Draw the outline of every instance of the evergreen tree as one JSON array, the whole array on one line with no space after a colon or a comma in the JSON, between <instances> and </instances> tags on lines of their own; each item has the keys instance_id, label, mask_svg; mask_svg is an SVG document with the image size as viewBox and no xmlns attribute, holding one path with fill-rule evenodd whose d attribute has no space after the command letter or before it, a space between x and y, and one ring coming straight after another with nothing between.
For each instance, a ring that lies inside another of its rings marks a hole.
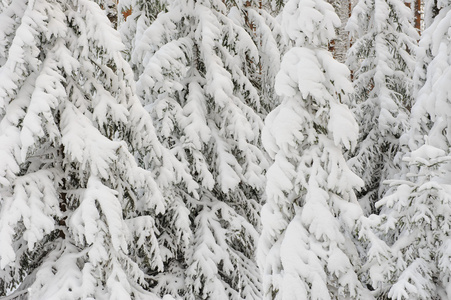
<instances>
[{"instance_id":1,"label":"evergreen tree","mask_svg":"<svg viewBox=\"0 0 451 300\"><path fill-rule=\"evenodd\" d=\"M346 104L349 96L353 91L348 68L334 59L328 50L328 44L335 36L335 29L341 24L330 3L320 0L289 0L285 6L282 15L283 30L294 46L283 57L281 69L276 78L276 91L283 99L281 105L267 116L263 133L263 144L275 162L268 170L266 191L267 201L262 210L263 231L259 244L258 260L263 274L263 291L265 299L372 299L370 294L359 280L360 263L355 234L357 221L363 214L353 190L364 183L348 168L341 147L352 148L355 144L358 132L357 124Z\"/></svg>"},{"instance_id":2,"label":"evergreen tree","mask_svg":"<svg viewBox=\"0 0 451 300\"><path fill-rule=\"evenodd\" d=\"M222 0L184 1L172 1L165 13L160 13L150 25L135 42L131 59L139 72L138 93L154 120L160 140L186 165L198 184L197 195L190 195L184 186L174 186L172 190L173 200L168 209L169 213L158 219L159 237L160 244L165 246L164 271L152 275L155 285L152 290L159 294L168 293L188 299L260 299L260 278L254 257L255 243L258 238L260 204L267 160L259 145L260 131L263 125L259 112L263 113L259 93L250 79L255 71L255 63L259 61L259 52L252 38L233 16L242 12L232 12Z\"/></svg>"},{"instance_id":3,"label":"evergreen tree","mask_svg":"<svg viewBox=\"0 0 451 300\"><path fill-rule=\"evenodd\" d=\"M283 38L280 25L276 18L278 11L279 5L273 1L256 0L248 1L230 1L230 13L227 15L239 26L244 28L253 41L258 50L259 58L255 60L248 58L250 65L250 80L257 89L259 93L263 116L265 116L279 104L280 100L274 89L275 81L275 77L280 68L281 55L286 49L285 41Z\"/></svg>"},{"instance_id":4,"label":"evergreen tree","mask_svg":"<svg viewBox=\"0 0 451 300\"><path fill-rule=\"evenodd\" d=\"M124 48L118 35L99 6L90 0L16 0L6 5L1 12L0 36L4 37L0 50L0 201L0 294L3 295L23 282L19 290L28 289L28 299L154 299L153 295L146 291L150 282L144 271L162 269L164 257L157 239L158 231L155 224L155 215L164 213L168 202L160 190L173 181L179 182L185 178L188 185L190 177L175 157L158 142L152 122L136 96L132 71L120 53ZM147 171L137 166L135 158L153 170Z\"/></svg>"},{"instance_id":5,"label":"evergreen tree","mask_svg":"<svg viewBox=\"0 0 451 300\"><path fill-rule=\"evenodd\" d=\"M119 0L118 3L117 10L121 12L119 20L119 30L121 34L122 40L126 46L125 57L131 65L137 79L143 71L143 65L141 65L142 61L131 59L137 57L133 53L133 51L143 52L142 51L139 46L136 45L137 41L141 41L144 32L152 23L160 12L164 12L168 4L168 0ZM131 11L131 14L126 19L122 13L125 11Z\"/></svg>"},{"instance_id":6,"label":"evergreen tree","mask_svg":"<svg viewBox=\"0 0 451 300\"><path fill-rule=\"evenodd\" d=\"M410 151L405 158L410 167L405 175L406 180L392 182L393 188L379 203L382 209L382 215L374 220L374 227L383 234L387 246L380 246L369 249L373 257L380 256L383 261L369 259L369 266L377 271L372 272L373 284L381 294L386 294L393 299L447 299L451 297L451 288L449 277L451 251L449 245L450 211L450 187L449 176L451 169L449 163L449 156L451 141L449 134L450 104L450 89L449 84L451 45L448 37L451 21L451 3L447 1L440 1L437 6L440 11L432 23L423 33L420 43L420 62L425 68L417 69L417 73L424 73L422 88L419 89L415 104L412 109L411 128L408 134ZM382 274L379 270L385 270Z\"/></svg>"},{"instance_id":7,"label":"evergreen tree","mask_svg":"<svg viewBox=\"0 0 451 300\"><path fill-rule=\"evenodd\" d=\"M451 159L443 150L427 144L411 152L404 160L409 164L411 174L407 176L407 180L392 180L390 193L376 204L383 207L383 213L379 216L372 216L373 232L379 236L383 236L386 243L381 242L376 236L370 238L371 243L367 265L372 284L379 296L397 300L408 299L449 299L451 286L449 282L451 266L450 260L451 256L449 239L451 220L451 186L449 182L449 163Z\"/></svg>"},{"instance_id":8,"label":"evergreen tree","mask_svg":"<svg viewBox=\"0 0 451 300\"><path fill-rule=\"evenodd\" d=\"M433 57L430 46L431 42L431 31L427 32L425 37L422 36L420 42L422 44L418 49L416 64L416 68L414 74L414 91L413 91L415 98L416 98L420 89L425 85L426 77L426 71L429 64L430 64ZM424 31L431 26L435 18L438 14L442 6L439 6L437 0L430 0L428 1L423 1L424 11L423 16L424 14L423 27Z\"/></svg>"},{"instance_id":9,"label":"evergreen tree","mask_svg":"<svg viewBox=\"0 0 451 300\"><path fill-rule=\"evenodd\" d=\"M351 153L351 158L349 162L352 168L365 182L364 189L357 195L367 214L376 212L374 205L376 201L382 197L387 187L381 183L399 171L399 160L396 156L400 150L400 137L407 129L410 108L412 100L412 81L415 64L414 56L416 49L417 32L411 23L411 11L402 0L360 0L355 7L347 26L355 40L353 45L348 54L348 64L354 72L355 100L355 111L360 127L359 141L356 150Z\"/></svg>"}]
</instances>

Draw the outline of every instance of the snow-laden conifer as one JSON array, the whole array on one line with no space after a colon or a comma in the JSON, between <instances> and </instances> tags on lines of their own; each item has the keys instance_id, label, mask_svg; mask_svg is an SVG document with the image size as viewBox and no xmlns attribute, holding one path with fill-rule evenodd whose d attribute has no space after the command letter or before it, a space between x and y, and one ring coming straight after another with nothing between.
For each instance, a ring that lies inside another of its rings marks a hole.
<instances>
[{"instance_id":1,"label":"snow-laden conifer","mask_svg":"<svg viewBox=\"0 0 451 300\"><path fill-rule=\"evenodd\" d=\"M357 221L363 213L358 203L353 189L363 185L363 181L348 168L343 155L343 149L355 147L358 133L358 126L346 104L349 96L353 91L348 68L334 59L328 50L328 44L335 36L335 29L341 23L329 2L318 0L291 0L285 5L282 15L282 27L294 47L284 55L280 71L276 78L276 91L282 98L282 102L266 119L263 134L263 144L275 162L268 170L266 191L267 201L262 210L263 231L259 243L258 259L263 278L263 291L265 299L372 299L370 295L359 279L360 261L354 235Z\"/></svg>"},{"instance_id":2,"label":"snow-laden conifer","mask_svg":"<svg viewBox=\"0 0 451 300\"><path fill-rule=\"evenodd\" d=\"M413 86L412 80L415 63L414 57L418 35L411 22L411 11L405 4L404 0L360 0L354 8L347 26L353 38L353 44L348 53L347 63L354 72L354 85L356 92L354 98L355 112L360 128L359 140L355 151L351 152L351 158L349 162L353 170L364 180L365 185L358 196L361 203L367 213L375 212L374 204L384 193L387 187L381 183L392 176L399 170L399 159L395 158L400 149L400 137L407 129L409 110L411 106Z\"/></svg>"},{"instance_id":3,"label":"snow-laden conifer","mask_svg":"<svg viewBox=\"0 0 451 300\"><path fill-rule=\"evenodd\" d=\"M373 232L379 236L383 236L387 243L381 242L376 236L370 237L369 255L367 265L372 284L378 296L396 300L409 299L449 299L450 291L451 250L449 241L451 218L451 186L448 179L451 159L444 150L431 145L425 144L410 153L403 159L408 163L411 173L407 174L406 180L394 180L390 181L391 188L388 195L376 204L384 209L380 216L372 216L369 224L374 228Z\"/></svg>"},{"instance_id":4,"label":"snow-laden conifer","mask_svg":"<svg viewBox=\"0 0 451 300\"><path fill-rule=\"evenodd\" d=\"M450 151L451 139L449 135L451 111L449 78L451 73L450 63L451 45L448 37L451 21L451 3L447 1L439 1L437 7L440 11L432 23L423 33L420 43L420 60L423 66L415 71L423 82L418 92L411 116L411 128L408 133L409 152L404 159L410 166L403 175L404 181L393 181L391 189L378 204L381 208L381 215L374 220L373 226L384 238L386 245L371 246L368 264L373 285L379 293L393 299L447 299L451 297L449 277L451 251L449 245L449 230L451 222L450 187ZM371 258L382 257L375 260Z\"/></svg>"},{"instance_id":5,"label":"snow-laden conifer","mask_svg":"<svg viewBox=\"0 0 451 300\"><path fill-rule=\"evenodd\" d=\"M262 113L265 116L279 104L280 100L274 89L276 75L280 69L281 54L286 51L285 42L282 35L280 24L276 18L277 5L271 1L257 0L248 1L248 0L230 1L230 11L228 15L237 25L245 29L254 42L259 54L258 61L249 57L246 58L250 64L250 72L249 76L252 83L258 90L262 107Z\"/></svg>"},{"instance_id":6,"label":"snow-laden conifer","mask_svg":"<svg viewBox=\"0 0 451 300\"><path fill-rule=\"evenodd\" d=\"M141 40L143 33L152 23L160 12L164 12L168 4L168 0L120 0L118 1L117 9L119 13L119 24L118 28L126 48L124 52L124 55L131 65L137 79L143 71L143 65L133 63L131 60L134 51L141 51L140 47L136 47L136 42ZM131 11L131 14L125 18L123 14L126 11Z\"/></svg>"},{"instance_id":7,"label":"snow-laden conifer","mask_svg":"<svg viewBox=\"0 0 451 300\"><path fill-rule=\"evenodd\" d=\"M156 283L152 290L161 294L168 293L188 299L260 299L260 279L254 256L256 241L258 237L260 202L265 179L263 174L268 162L259 146L260 133L263 123L258 113L263 111L258 91L250 79L259 60L259 52L252 38L247 31L229 16L229 7L221 0L184 1L171 1L166 13L160 13L147 29L136 39L132 52L131 62L140 73L137 85L139 95L154 120L159 138L189 169L198 184L197 195L191 197L184 186L173 187L174 200L168 208L169 213L157 221L160 229L159 241L165 248L164 271L154 274L152 278Z\"/></svg>"},{"instance_id":8,"label":"snow-laden conifer","mask_svg":"<svg viewBox=\"0 0 451 300\"><path fill-rule=\"evenodd\" d=\"M0 293L4 294L24 281L30 299L153 299L152 295L144 290L150 285L145 273L163 268L164 255L158 243L155 215L165 212L167 201L161 188L174 181L191 180L177 159L158 142L151 120L137 98L131 69L120 55L124 47L102 10L96 3L88 0L51 1L47 0L19 0L10 2L1 12L0 36L5 37L1 42L0 95ZM136 158L152 170L147 171L137 166ZM187 190L193 190L197 184L192 181Z\"/></svg>"},{"instance_id":9,"label":"snow-laden conifer","mask_svg":"<svg viewBox=\"0 0 451 300\"><path fill-rule=\"evenodd\" d=\"M412 109L411 126L411 130L409 133L409 148L413 151L425 143L425 135L430 144L447 151L448 143L448 138L446 134L447 122L443 118L447 119L448 113L447 106L450 102L448 95L447 75L450 70L451 43L448 40L447 36L451 18L449 11L451 5L451 1L439 1L440 5L432 1L426 1L425 6L436 5L436 9L441 11L435 18L433 22L422 34L419 44L418 57L415 72L416 99Z\"/></svg>"}]
</instances>

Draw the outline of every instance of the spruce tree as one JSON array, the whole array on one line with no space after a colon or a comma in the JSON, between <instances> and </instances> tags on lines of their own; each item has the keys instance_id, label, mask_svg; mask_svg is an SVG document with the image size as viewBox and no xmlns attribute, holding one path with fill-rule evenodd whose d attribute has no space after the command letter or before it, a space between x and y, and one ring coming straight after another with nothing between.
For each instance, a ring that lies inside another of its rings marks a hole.
<instances>
[{"instance_id":1,"label":"spruce tree","mask_svg":"<svg viewBox=\"0 0 451 300\"><path fill-rule=\"evenodd\" d=\"M250 64L250 71L249 76L252 83L259 93L260 101L262 105L261 112L264 117L279 104L280 100L274 89L275 76L280 69L280 64L281 56L286 50L285 40L282 35L280 24L276 18L280 9L279 5L273 1L263 0L244 1L226 1L230 7L230 11L227 15L239 26L244 28L253 41L258 50L258 59L247 58Z\"/></svg>"},{"instance_id":2,"label":"spruce tree","mask_svg":"<svg viewBox=\"0 0 451 300\"><path fill-rule=\"evenodd\" d=\"M142 40L143 33L152 23L160 12L165 12L168 0L118 0L117 10L120 12L119 17L119 24L118 29L121 34L122 40L126 47L124 52L126 60L130 63L137 79L143 71L142 61L135 59L138 56L133 53L134 51L143 52L137 42ZM126 19L122 13L126 11L131 11L131 13Z\"/></svg>"},{"instance_id":3,"label":"spruce tree","mask_svg":"<svg viewBox=\"0 0 451 300\"><path fill-rule=\"evenodd\" d=\"M266 191L267 201L262 210L263 231L259 243L258 259L263 278L263 293L265 299L372 299L370 295L359 279L360 262L355 233L357 221L363 214L353 190L363 185L363 181L348 168L343 155L343 149L355 147L358 131L358 127L351 112L345 104L353 91L348 68L334 59L328 49L329 42L335 37L335 28L341 24L330 3L320 0L291 0L286 3L282 15L282 26L293 47L283 57L280 71L276 78L276 91L282 98L282 102L266 119L262 138L264 146L275 161L268 171Z\"/></svg>"},{"instance_id":4,"label":"spruce tree","mask_svg":"<svg viewBox=\"0 0 451 300\"><path fill-rule=\"evenodd\" d=\"M9 2L1 11L0 36L4 37L0 50L0 292L1 296L22 284L18 291L27 292L30 299L154 299L153 295L146 291L150 283L146 274L148 269L159 270L163 268L163 254L158 243L155 216L165 212L167 201L160 189L171 182L191 179L174 156L158 142L152 122L136 96L132 71L121 55L124 45L97 3L89 0L18 0ZM150 172L137 165L136 159L149 166Z\"/></svg>"},{"instance_id":5,"label":"spruce tree","mask_svg":"<svg viewBox=\"0 0 451 300\"><path fill-rule=\"evenodd\" d=\"M378 296L396 300L409 299L448 299L450 295L449 272L451 268L450 259L451 255L449 239L451 219L450 201L451 197L451 186L448 182L450 157L443 150L428 144L425 144L408 154L404 159L408 164L410 173L405 180L394 180L390 181L391 188L386 196L376 204L383 208L383 212L378 216L373 215L368 228L372 227L372 236L367 239L370 243L367 267L373 288ZM384 236L385 243L380 241L377 236Z\"/></svg>"},{"instance_id":6,"label":"spruce tree","mask_svg":"<svg viewBox=\"0 0 451 300\"><path fill-rule=\"evenodd\" d=\"M384 238L386 244L370 248L371 255L382 259L369 259L368 268L376 271L370 272L374 286L380 295L386 295L392 299L446 299L451 298L449 276L451 251L449 245L449 229L451 224L450 187L449 176L451 169L449 163L450 159L449 155L451 142L449 135L450 101L449 97L450 91L449 83L451 46L448 36L451 22L451 2L441 0L436 7L440 11L429 26L423 33L420 42L420 68L415 71L422 76L415 76L421 81L417 83L420 87L412 110L411 127L408 133L409 152L404 159L410 166L404 174L405 180L391 182L392 188L378 204L381 208L382 214L374 220L373 226ZM426 3L426 7L431 7L431 3Z\"/></svg>"},{"instance_id":7,"label":"spruce tree","mask_svg":"<svg viewBox=\"0 0 451 300\"><path fill-rule=\"evenodd\" d=\"M354 98L355 112L360 128L358 145L355 151L351 152L351 158L349 162L352 168L365 182L365 186L358 195L360 202L367 213L376 213L375 202L380 199L386 190L383 181L394 176L399 170L399 159L397 155L400 150L400 137L407 129L410 108L412 104L413 74L415 67L415 60L416 42L418 35L410 21L412 16L411 11L402 0L360 0L354 8L347 27L354 39L353 45L348 53L348 64L354 72L354 85L356 92Z\"/></svg>"},{"instance_id":8,"label":"spruce tree","mask_svg":"<svg viewBox=\"0 0 451 300\"><path fill-rule=\"evenodd\" d=\"M152 275L155 285L152 290L161 295L167 293L187 299L260 299L260 278L254 256L256 242L258 238L260 202L265 179L264 172L268 161L259 146L263 110L258 90L250 79L255 72L255 63L259 61L259 52L252 38L240 24L241 12L233 11L222 0L182 1L172 1L166 12L160 13L135 42L131 59L138 72L138 93L153 119L160 139L189 170L199 186L195 195L190 195L184 186L174 186L172 190L173 200L168 209L169 213L158 219L159 237L160 244L165 246L164 271Z\"/></svg>"}]
</instances>

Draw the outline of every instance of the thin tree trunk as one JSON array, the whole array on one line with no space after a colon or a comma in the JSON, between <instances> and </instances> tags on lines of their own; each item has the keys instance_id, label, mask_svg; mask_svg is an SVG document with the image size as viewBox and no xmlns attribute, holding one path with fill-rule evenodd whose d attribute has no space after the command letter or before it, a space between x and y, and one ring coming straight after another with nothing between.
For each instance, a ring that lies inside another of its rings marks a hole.
<instances>
[{"instance_id":1,"label":"thin tree trunk","mask_svg":"<svg viewBox=\"0 0 451 300\"><path fill-rule=\"evenodd\" d=\"M335 59L336 59L340 62L344 63L346 59L346 53L350 46L349 33L345 29L348 20L350 16L353 5L352 4L352 0L328 0L329 3L332 4L337 14L341 21L341 26L337 30L337 36L335 40L331 42L329 46L329 50L333 53Z\"/></svg>"},{"instance_id":2,"label":"thin tree trunk","mask_svg":"<svg viewBox=\"0 0 451 300\"><path fill-rule=\"evenodd\" d=\"M421 32L422 16L422 11L423 9L422 4L422 0L415 0L415 28L419 31L417 32Z\"/></svg>"}]
</instances>

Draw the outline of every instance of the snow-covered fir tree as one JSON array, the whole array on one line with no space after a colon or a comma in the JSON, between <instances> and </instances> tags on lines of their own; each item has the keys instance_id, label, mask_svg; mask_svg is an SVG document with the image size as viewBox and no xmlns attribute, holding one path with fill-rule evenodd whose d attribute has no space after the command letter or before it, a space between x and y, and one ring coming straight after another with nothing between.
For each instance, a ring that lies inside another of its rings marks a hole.
<instances>
[{"instance_id":1,"label":"snow-covered fir tree","mask_svg":"<svg viewBox=\"0 0 451 300\"><path fill-rule=\"evenodd\" d=\"M189 169L198 184L197 195L189 195L184 186L173 186L174 200L168 208L169 213L157 221L160 232L159 242L165 246L164 272L154 273L153 278L156 284L152 290L160 294L168 293L188 299L261 299L259 274L254 256L259 227L259 214L267 160L259 145L260 131L264 124L258 112L263 112L258 90L250 79L259 60L259 52L251 36L239 23L240 18L229 17L230 9L222 0L184 1L171 1L166 13L160 13L147 29L136 39L132 53L131 62L139 70L138 92L153 118L160 139Z\"/></svg>"},{"instance_id":2,"label":"snow-covered fir tree","mask_svg":"<svg viewBox=\"0 0 451 300\"><path fill-rule=\"evenodd\" d=\"M404 159L409 165L411 173L407 174L407 180L390 180L391 188L387 196L376 204L383 207L383 214L371 216L369 224L373 229L372 236L368 239L370 243L368 259L366 267L369 271L372 286L379 298L386 298L399 300L406 299L450 299L451 244L449 238L451 231L451 185L449 179L449 173L451 157L443 150L428 144L426 144L413 151ZM382 242L376 236L383 236L387 243Z\"/></svg>"},{"instance_id":3,"label":"snow-covered fir tree","mask_svg":"<svg viewBox=\"0 0 451 300\"><path fill-rule=\"evenodd\" d=\"M413 85L412 81L415 64L414 56L418 37L418 33L411 23L412 12L402 0L360 0L354 8L347 26L354 40L352 47L349 51L347 63L354 72L354 85L356 92L354 98L355 112L360 128L359 140L355 151L351 152L351 158L349 162L352 168L365 182L365 186L358 195L359 200L367 213L375 212L374 204L384 193L387 187L382 183L399 171L399 160L396 156L400 150L400 137L407 129L410 108L412 101L412 95Z\"/></svg>"},{"instance_id":4,"label":"snow-covered fir tree","mask_svg":"<svg viewBox=\"0 0 451 300\"><path fill-rule=\"evenodd\" d=\"M411 128L408 133L410 153L403 159L409 163L409 168L405 175L406 181L393 181L393 187L379 203L382 213L378 218L374 217L374 228L383 234L386 245L378 245L369 249L370 255L368 263L370 270L375 269L370 274L378 294L385 295L392 299L447 299L451 297L450 273L451 249L449 243L449 232L451 224L450 183L450 151L451 139L449 135L450 127L451 108L449 79L451 72L450 64L451 44L448 38L448 33L451 27L451 3L447 1L437 1L437 7L440 11L430 26L423 32L420 42L420 61L424 68L416 69L417 73L424 74L422 86L418 92L411 116ZM374 260L379 256L383 258Z\"/></svg>"},{"instance_id":5,"label":"snow-covered fir tree","mask_svg":"<svg viewBox=\"0 0 451 300\"><path fill-rule=\"evenodd\" d=\"M345 104L353 91L348 68L334 59L328 49L328 44L335 36L335 30L341 23L329 2L320 0L289 0L285 6L282 15L282 26L293 47L284 55L280 71L276 78L276 90L282 97L282 102L266 119L262 138L264 146L275 161L268 171L266 191L267 201L262 210L263 231L259 242L258 259L263 278L263 293L265 299L372 299L371 295L359 280L360 261L355 236L356 222L363 214L353 190L363 185L363 181L349 169L343 155L343 148L354 148L358 134L358 127L351 112Z\"/></svg>"},{"instance_id":6,"label":"snow-covered fir tree","mask_svg":"<svg viewBox=\"0 0 451 300\"><path fill-rule=\"evenodd\" d=\"M230 11L228 15L237 25L245 29L254 42L255 46L257 47L259 56L258 60L251 60L249 74L250 80L259 92L260 100L262 107L262 113L265 115L275 108L279 104L280 100L274 89L275 83L275 78L280 68L281 54L286 50L285 43L282 34L280 24L276 19L279 5L273 1L263 0L242 0L238 1L228 1L230 7Z\"/></svg>"},{"instance_id":7,"label":"snow-covered fir tree","mask_svg":"<svg viewBox=\"0 0 451 300\"><path fill-rule=\"evenodd\" d=\"M426 32L426 36L422 36L420 42L422 45L418 48L418 52L416 62L416 68L414 74L414 88L413 92L415 97L417 96L419 90L424 86L426 78L426 72L427 68L431 61L433 57L430 47L431 41L431 31ZM423 32L424 31L431 26L440 9L443 6L439 6L437 0L433 0L425 1L422 0L424 8Z\"/></svg>"},{"instance_id":8,"label":"snow-covered fir tree","mask_svg":"<svg viewBox=\"0 0 451 300\"><path fill-rule=\"evenodd\" d=\"M168 0L118 0L117 11L120 12L119 17L119 25L118 27L121 34L122 40L126 46L125 55L135 73L136 79L142 74L144 66L135 64L132 62L131 57L134 56L133 51L143 51L138 47L136 47L136 42L141 40L144 32L152 23L160 12L164 12L168 4ZM131 14L126 18L122 13L126 11L131 11Z\"/></svg>"},{"instance_id":9,"label":"snow-covered fir tree","mask_svg":"<svg viewBox=\"0 0 451 300\"><path fill-rule=\"evenodd\" d=\"M24 283L19 289L28 292L28 299L152 299L157 297L146 291L150 283L146 272L163 269L164 255L159 247L155 215L164 213L167 202L161 190L171 182L185 179L190 191L197 187L179 161L159 143L151 119L136 97L132 71L120 54L124 47L101 8L91 0L17 0L7 2L1 12L0 87L0 296ZM135 159L152 170L148 171L138 167Z\"/></svg>"}]
</instances>

